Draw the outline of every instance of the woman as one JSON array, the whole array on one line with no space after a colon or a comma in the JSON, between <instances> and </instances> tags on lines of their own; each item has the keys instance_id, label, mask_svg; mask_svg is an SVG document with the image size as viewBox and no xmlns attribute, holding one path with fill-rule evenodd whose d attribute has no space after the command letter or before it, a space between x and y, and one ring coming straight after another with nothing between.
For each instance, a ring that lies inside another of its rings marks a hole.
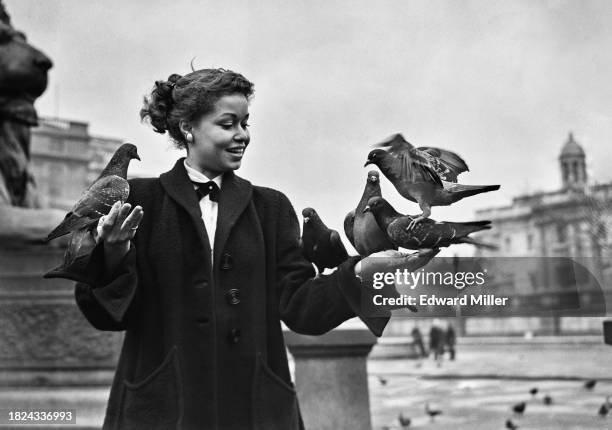
<instances>
[{"instance_id":1,"label":"woman","mask_svg":"<svg viewBox=\"0 0 612 430\"><path fill-rule=\"evenodd\" d=\"M303 428L288 367L280 321L296 332L313 335L325 333L360 312L360 284L353 269L359 258L349 258L330 275L316 277L311 264L303 258L299 245L299 224L292 206L281 192L253 185L233 173L239 168L250 139L248 128L249 104L254 85L241 75L224 69L203 69L184 76L171 75L167 81L157 82L141 111L141 118L148 118L157 133L168 132L173 141L188 152L186 158L178 160L173 169L157 178L130 180L130 197L124 205L117 203L98 225L98 244L87 258L76 287L76 302L90 323L101 330L126 330L126 334L111 392L104 425L104 429L270 429L289 430ZM367 318L360 315L374 333L380 336L388 318Z\"/></svg>"}]
</instances>

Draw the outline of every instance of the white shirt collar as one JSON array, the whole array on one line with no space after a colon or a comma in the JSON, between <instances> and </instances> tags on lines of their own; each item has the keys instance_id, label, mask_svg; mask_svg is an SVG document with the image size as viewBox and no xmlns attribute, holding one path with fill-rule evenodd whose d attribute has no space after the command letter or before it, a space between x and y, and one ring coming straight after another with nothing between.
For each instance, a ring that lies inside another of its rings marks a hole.
<instances>
[{"instance_id":1,"label":"white shirt collar","mask_svg":"<svg viewBox=\"0 0 612 430\"><path fill-rule=\"evenodd\" d=\"M184 166L191 181L203 183L207 182L211 180L217 184L219 188L221 188L222 180L222 174L215 177L211 179L202 173L188 165L186 159L184 161Z\"/></svg>"}]
</instances>

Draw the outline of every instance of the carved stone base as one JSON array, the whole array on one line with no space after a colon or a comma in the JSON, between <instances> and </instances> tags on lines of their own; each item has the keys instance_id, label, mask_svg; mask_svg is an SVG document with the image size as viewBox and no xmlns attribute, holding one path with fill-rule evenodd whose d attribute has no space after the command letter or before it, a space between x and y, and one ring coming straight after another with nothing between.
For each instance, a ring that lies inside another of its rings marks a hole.
<instances>
[{"instance_id":1,"label":"carved stone base","mask_svg":"<svg viewBox=\"0 0 612 430\"><path fill-rule=\"evenodd\" d=\"M305 427L310 430L335 430L340 429L371 430L366 360L367 356L377 340L369 331L360 329L350 330L336 330L321 336L305 336L289 332L285 334L286 343L295 360L295 380Z\"/></svg>"},{"instance_id":2,"label":"carved stone base","mask_svg":"<svg viewBox=\"0 0 612 430\"><path fill-rule=\"evenodd\" d=\"M42 245L8 245L2 244L0 248L0 386L75 386L110 385L123 334L99 331L90 326L78 309L73 296L74 282L60 279L47 280L42 278L43 274L61 263L64 250Z\"/></svg>"}]
</instances>

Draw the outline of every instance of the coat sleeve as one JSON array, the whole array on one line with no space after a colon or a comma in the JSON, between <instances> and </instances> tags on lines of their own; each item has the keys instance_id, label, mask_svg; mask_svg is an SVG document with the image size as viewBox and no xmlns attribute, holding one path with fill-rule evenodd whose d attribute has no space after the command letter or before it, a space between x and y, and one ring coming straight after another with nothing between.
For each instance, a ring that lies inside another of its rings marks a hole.
<instances>
[{"instance_id":1,"label":"coat sleeve","mask_svg":"<svg viewBox=\"0 0 612 430\"><path fill-rule=\"evenodd\" d=\"M120 331L129 328L131 319L137 311L138 303L137 293L138 289L138 279L136 267L136 245L132 242L130 249L113 274L109 276L104 273L105 262L103 244L98 244L89 256L86 256L85 268L82 275L75 278L78 282L75 287L75 298L79 308L87 320L95 327L101 330L114 331Z\"/></svg>"},{"instance_id":2,"label":"coat sleeve","mask_svg":"<svg viewBox=\"0 0 612 430\"><path fill-rule=\"evenodd\" d=\"M277 286L281 319L290 329L301 334L314 335L322 334L336 327L348 319L358 315L374 335L381 336L391 314L381 317L368 317L361 311L361 283L354 273L354 267L361 257L351 257L344 262L332 274L315 276L313 265L304 258L299 243L300 230L298 220L294 210L287 197L280 193L277 233Z\"/></svg>"}]
</instances>

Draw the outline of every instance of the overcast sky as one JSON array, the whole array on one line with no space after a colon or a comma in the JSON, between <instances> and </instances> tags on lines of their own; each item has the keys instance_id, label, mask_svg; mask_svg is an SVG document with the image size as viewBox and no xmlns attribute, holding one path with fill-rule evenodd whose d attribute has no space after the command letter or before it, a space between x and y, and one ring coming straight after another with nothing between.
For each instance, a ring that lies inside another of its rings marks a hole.
<instances>
[{"instance_id":1,"label":"overcast sky","mask_svg":"<svg viewBox=\"0 0 612 430\"><path fill-rule=\"evenodd\" d=\"M570 130L586 151L589 174L600 182L612 180L612 4L609 0L485 1L288 1L116 0L4 0L15 27L25 32L31 42L54 59L48 91L36 102L39 114L89 122L91 133L118 138L137 144L143 162L131 164L135 172L156 175L169 169L181 153L172 149L167 137L154 133L137 118L143 96L157 79L166 79L170 73L186 74L192 57L196 67L226 67L240 72L255 83L256 93L251 106L252 141L238 174L256 184L274 187L286 193L298 211L307 206L315 207L327 224L341 231L344 215L355 206L362 192L368 170L362 167L371 145L398 131L417 146L440 146L460 153L472 170L460 176L460 182L471 184L502 184L500 191L466 199L449 208L433 208L432 219L472 220L474 209L509 203L516 194L557 188L561 184L557 156ZM383 193L401 212L419 213L418 206L400 198L388 181L382 183Z\"/></svg>"}]
</instances>

